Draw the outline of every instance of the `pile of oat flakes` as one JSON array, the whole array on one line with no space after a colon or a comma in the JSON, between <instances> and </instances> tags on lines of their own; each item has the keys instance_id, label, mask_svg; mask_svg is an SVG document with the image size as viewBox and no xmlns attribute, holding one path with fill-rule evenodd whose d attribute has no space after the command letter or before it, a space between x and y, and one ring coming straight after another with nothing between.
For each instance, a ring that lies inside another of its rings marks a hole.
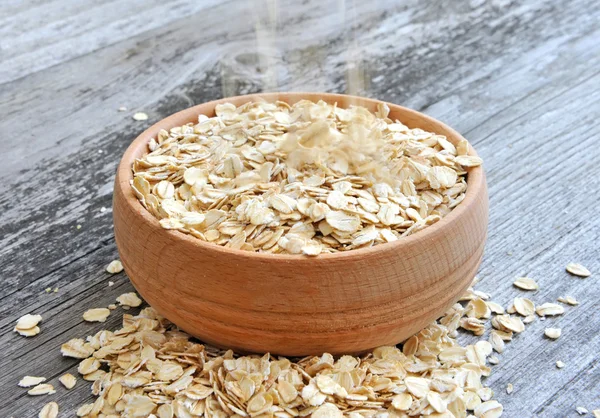
<instances>
[{"instance_id":1,"label":"pile of oat flakes","mask_svg":"<svg viewBox=\"0 0 600 418\"><path fill-rule=\"evenodd\" d=\"M575 306L579 303L571 296L558 297L560 304L546 302L539 305L524 297L516 297L506 309L482 292L469 288L465 295L441 318L397 347L380 347L361 357L347 355L336 358L328 354L297 359L266 355L241 355L204 345L178 329L149 306L135 315L124 313L122 328L115 331L103 330L85 339L75 338L60 346L63 356L81 359L77 370L85 381L92 382L91 389L96 402L80 406L76 415L89 418L148 417L154 418L227 417L306 417L325 418L398 417L493 418L502 416L503 406L493 399L493 391L481 381L492 372L489 365L499 364L495 353L502 353L514 334L523 332L526 324L538 318L565 313L563 305ZM29 388L28 395L53 395L56 391L43 377L25 376L18 385ZM108 308L93 308L83 313L84 320L103 322L118 306L110 304ZM456 339L459 327L481 337L491 325L489 337L463 347ZM134 293L125 293L116 299L123 309L138 308L144 302ZM523 277L515 280L514 286L525 292L540 289L534 279ZM49 401L38 414L42 418L57 418L60 405ZM573 275L586 278L591 273L579 264L570 263L566 269ZM77 378L69 373L57 379L69 390L77 384ZM40 315L26 315L16 323L23 327L42 320ZM560 328L547 328L545 334L550 339L560 338ZM111 273L123 271L119 261L115 261L106 269ZM564 362L557 361L556 368L564 368ZM588 413L584 407L577 407L579 413ZM512 384L507 384L507 394L513 391ZM600 416L600 411L594 410L594 416Z\"/></svg>"},{"instance_id":2,"label":"pile of oat flakes","mask_svg":"<svg viewBox=\"0 0 600 418\"><path fill-rule=\"evenodd\" d=\"M399 121L388 119L389 108L382 103L375 114L358 105L345 109L322 102L303 100L291 106L287 103L250 102L238 107L228 103L217 105L214 118L200 115L197 123L162 131L149 142L149 153L134 161L132 187L141 203L158 219L163 227L188 233L202 240L232 248L260 252L317 255L324 252L337 252L385 243L416 232L440 220L465 198L467 169L482 164L481 158L469 155L469 146L465 139L454 145L443 136L420 129L410 129Z\"/></svg>"},{"instance_id":3,"label":"pile of oat flakes","mask_svg":"<svg viewBox=\"0 0 600 418\"><path fill-rule=\"evenodd\" d=\"M78 412L78 416L93 417L100 416L145 417L153 414L158 417L230 416L325 417L366 417L384 413L391 417L423 416L442 417L466 417L468 409L477 416L490 418L500 416L503 407L492 399L493 392L482 384L481 379L491 373L487 363L492 352L492 344L486 340L462 348L453 337L460 326L468 326L467 319L489 317L490 309L480 312L480 305L488 305L471 290L463 299L469 301L466 307L457 304L439 320L408 340L402 347L380 347L364 357L343 356L336 358L328 354L298 359L270 356L238 356L231 351L217 350L194 341L150 308L145 308L136 316L124 314L122 328L114 332L103 330L85 340L73 339L61 347L62 355L83 359L78 369L85 380L93 380L92 391L99 398L92 404L83 405ZM502 327L503 338L510 339L512 331Z\"/></svg>"}]
</instances>

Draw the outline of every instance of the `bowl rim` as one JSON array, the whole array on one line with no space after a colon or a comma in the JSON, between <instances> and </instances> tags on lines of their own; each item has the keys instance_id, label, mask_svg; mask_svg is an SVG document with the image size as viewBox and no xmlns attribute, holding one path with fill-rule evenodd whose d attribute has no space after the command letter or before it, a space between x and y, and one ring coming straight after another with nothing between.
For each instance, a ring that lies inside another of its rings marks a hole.
<instances>
[{"instance_id":1,"label":"bowl rim","mask_svg":"<svg viewBox=\"0 0 600 418\"><path fill-rule=\"evenodd\" d=\"M228 97L203 103L184 109L158 121L146 129L133 140L123 155L117 169L114 193L122 193L123 200L132 211L138 213L150 227L170 236L174 239L183 241L196 248L239 259L270 262L277 261L288 262L297 261L317 263L346 260L356 257L368 257L384 250L395 251L404 246L433 238L449 227L455 219L465 214L476 202L479 194L486 185L483 166L469 168L465 198L450 213L434 224L416 233L391 242L369 247L334 253L323 253L316 257L299 254L277 254L254 252L230 248L206 242L189 234L174 230L164 229L153 215L141 205L131 188L130 182L133 178L132 164L142 149L146 149L148 141L162 129L166 126L172 127L181 125L180 118L194 122L200 113L199 107L213 107L218 104L231 101L278 100L283 96L297 101L307 98L322 98L329 102L344 100L362 105L366 104L375 106L379 103L384 103L414 117L439 126L458 139L464 139L462 135L449 126L434 118L409 108L380 100L336 93L300 92L279 92L277 93L260 93ZM478 156L473 147L469 142L469 155Z\"/></svg>"}]
</instances>

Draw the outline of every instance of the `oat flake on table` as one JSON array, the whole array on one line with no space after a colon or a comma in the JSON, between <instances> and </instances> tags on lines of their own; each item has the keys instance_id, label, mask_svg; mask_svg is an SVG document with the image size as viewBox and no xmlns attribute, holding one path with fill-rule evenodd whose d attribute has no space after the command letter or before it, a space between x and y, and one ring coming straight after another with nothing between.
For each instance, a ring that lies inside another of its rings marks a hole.
<instances>
[{"instance_id":1,"label":"oat flake on table","mask_svg":"<svg viewBox=\"0 0 600 418\"><path fill-rule=\"evenodd\" d=\"M107 308L93 308L88 310L83 313L83 319L88 322L105 322L110 314L110 310Z\"/></svg>"},{"instance_id":2,"label":"oat flake on table","mask_svg":"<svg viewBox=\"0 0 600 418\"><path fill-rule=\"evenodd\" d=\"M45 377L27 376L25 376L19 381L18 386L23 387L30 387L35 386L47 380L46 379Z\"/></svg>"},{"instance_id":3,"label":"oat flake on table","mask_svg":"<svg viewBox=\"0 0 600 418\"><path fill-rule=\"evenodd\" d=\"M35 386L26 392L30 395L35 396L43 395L52 394L56 392L54 389L53 385L44 383L42 383Z\"/></svg>"},{"instance_id":4,"label":"oat flake on table","mask_svg":"<svg viewBox=\"0 0 600 418\"><path fill-rule=\"evenodd\" d=\"M38 415L38 418L56 418L58 415L59 409L59 405L55 402L49 402L42 408Z\"/></svg>"},{"instance_id":5,"label":"oat flake on table","mask_svg":"<svg viewBox=\"0 0 600 418\"><path fill-rule=\"evenodd\" d=\"M107 273L115 274L119 273L123 270L123 266L120 260L114 260L110 262L106 268Z\"/></svg>"},{"instance_id":6,"label":"oat flake on table","mask_svg":"<svg viewBox=\"0 0 600 418\"><path fill-rule=\"evenodd\" d=\"M34 328L26 329L19 329L15 328L14 331L23 336L27 337L31 337L36 335L40 333L41 329L37 326L32 327Z\"/></svg>"},{"instance_id":7,"label":"oat flake on table","mask_svg":"<svg viewBox=\"0 0 600 418\"><path fill-rule=\"evenodd\" d=\"M40 328L37 326L42 319L42 315L33 314L27 314L18 319L17 323L14 328L13 331L23 336L28 337L34 336L40 333Z\"/></svg>"},{"instance_id":8,"label":"oat flake on table","mask_svg":"<svg viewBox=\"0 0 600 418\"><path fill-rule=\"evenodd\" d=\"M570 263L566 265L566 270L573 275L584 278L589 277L592 273L586 268L583 265L575 263Z\"/></svg>"},{"instance_id":9,"label":"oat flake on table","mask_svg":"<svg viewBox=\"0 0 600 418\"><path fill-rule=\"evenodd\" d=\"M148 143L149 153L134 161L132 186L139 200L160 222L163 227L188 233L202 240L235 249L260 252L314 255L362 248L392 241L414 233L440 220L465 198L467 169L481 164L481 159L467 155L469 148L466 140L454 145L443 136L417 129L410 129L400 122L388 119L389 109L381 103L375 115L361 106L344 109L321 102L317 103L304 100L292 106L285 103L252 102L238 107L228 103L217 105L215 118L200 115L197 123L162 131Z\"/></svg>"},{"instance_id":10,"label":"oat flake on table","mask_svg":"<svg viewBox=\"0 0 600 418\"><path fill-rule=\"evenodd\" d=\"M570 296L562 296L557 299L557 301L573 306L575 306L579 304L579 303L574 297Z\"/></svg>"},{"instance_id":11,"label":"oat flake on table","mask_svg":"<svg viewBox=\"0 0 600 418\"><path fill-rule=\"evenodd\" d=\"M546 328L544 332L545 336L553 340L554 340L558 339L561 335L561 329L559 328Z\"/></svg>"},{"instance_id":12,"label":"oat flake on table","mask_svg":"<svg viewBox=\"0 0 600 418\"><path fill-rule=\"evenodd\" d=\"M142 112L138 112L133 114L132 118L137 121L145 121L148 119L148 115L146 113Z\"/></svg>"},{"instance_id":13,"label":"oat flake on table","mask_svg":"<svg viewBox=\"0 0 600 418\"><path fill-rule=\"evenodd\" d=\"M75 385L77 380L76 377L69 373L67 373L63 375L58 379L63 386L67 389L72 389Z\"/></svg>"},{"instance_id":14,"label":"oat flake on table","mask_svg":"<svg viewBox=\"0 0 600 418\"><path fill-rule=\"evenodd\" d=\"M513 285L523 290L529 290L527 291L538 290L539 286L535 280L527 277L518 277L513 283Z\"/></svg>"},{"instance_id":15,"label":"oat flake on table","mask_svg":"<svg viewBox=\"0 0 600 418\"><path fill-rule=\"evenodd\" d=\"M128 307L136 307L140 306L143 302L138 296L135 292L128 292L130 293L125 293L116 298L116 300L120 305Z\"/></svg>"},{"instance_id":16,"label":"oat flake on table","mask_svg":"<svg viewBox=\"0 0 600 418\"><path fill-rule=\"evenodd\" d=\"M527 317L533 315L535 312L535 306L534 302L526 298L516 297L513 302L514 311L520 315Z\"/></svg>"},{"instance_id":17,"label":"oat flake on table","mask_svg":"<svg viewBox=\"0 0 600 418\"><path fill-rule=\"evenodd\" d=\"M538 316L542 317L547 316L551 316L562 315L565 311L563 306L553 303L545 303L536 307L536 312Z\"/></svg>"}]
</instances>

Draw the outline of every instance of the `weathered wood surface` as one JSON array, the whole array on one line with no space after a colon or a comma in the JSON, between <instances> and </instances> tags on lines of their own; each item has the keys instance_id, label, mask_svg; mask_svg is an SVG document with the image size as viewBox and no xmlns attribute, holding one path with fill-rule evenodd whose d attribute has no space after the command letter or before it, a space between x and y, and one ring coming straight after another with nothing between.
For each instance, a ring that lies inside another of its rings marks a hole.
<instances>
[{"instance_id":1,"label":"weathered wood surface","mask_svg":"<svg viewBox=\"0 0 600 418\"><path fill-rule=\"evenodd\" d=\"M600 36L600 2L591 0L428 2L408 1L348 2L342 11L338 2L278 1L273 24L268 17L268 2L126 1L6 0L0 12L0 136L2 162L0 166L0 268L3 288L0 307L0 416L34 417L45 402L57 400L65 417L90 398L88 381L67 392L56 378L76 368L76 361L62 358L57 347L70 338L88 335L103 327L116 327L120 316L114 313L104 325L84 324L80 314L89 307L105 306L131 287L123 273L110 279L117 283L109 289L104 266L116 256L110 210L112 182L118 159L130 141L149 123L192 104L227 95L271 89L356 92L422 110L458 129L473 143L486 162L491 200L489 239L478 286L504 305L520 293L511 284L515 276L527 274L537 279L542 288L531 297L538 303L569 293L582 302L561 317L533 323L509 345L487 382L504 405L506 417L576 417L575 407L600 408L600 308L598 296L600 221L597 214L600 186ZM25 374L46 376L58 389L53 396L31 397L15 384ZM30 312L43 314L42 333L28 340L11 332L17 317ZM595 274L584 280L567 275L563 267L572 260L586 265ZM563 328L563 337L554 343L543 338L543 329L550 324ZM256 41L258 28L278 27L276 40L264 40L262 28ZM133 122L131 114L140 109L151 115L148 122ZM356 74L365 76L362 88L348 85ZM510 381L516 389L510 396L503 390ZM560 359L567 365L560 371L553 364ZM46 287L59 287L58 293L44 293ZM265 71L264 62L276 64L273 70ZM117 107L126 105L130 111L119 113Z\"/></svg>"}]
</instances>

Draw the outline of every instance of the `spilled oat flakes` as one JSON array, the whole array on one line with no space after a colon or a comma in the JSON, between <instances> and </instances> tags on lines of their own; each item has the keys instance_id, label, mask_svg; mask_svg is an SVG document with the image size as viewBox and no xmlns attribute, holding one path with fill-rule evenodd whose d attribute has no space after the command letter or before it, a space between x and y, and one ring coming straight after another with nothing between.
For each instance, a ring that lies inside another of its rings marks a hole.
<instances>
[{"instance_id":1,"label":"spilled oat flakes","mask_svg":"<svg viewBox=\"0 0 600 418\"><path fill-rule=\"evenodd\" d=\"M496 345L484 340L462 347L455 338L458 327L465 325L465 318L480 320L490 319L493 314L487 303L479 297L480 293L469 289L462 299L467 305L455 304L443 317L408 340L400 347L381 347L362 357L346 356L336 358L327 354L296 359L267 355L241 356L201 344L160 316L151 308L145 308L137 315L123 314L123 328L116 331L103 330L84 340L74 339L64 344L61 350L63 355L82 359L78 369L84 380L93 381L92 391L97 397L96 402L80 406L77 415L87 417L192 417L196 416L235 417L275 416L280 417L372 417L382 413L390 417L411 417L428 415L434 417L500 417L503 407L493 398L493 391L482 383L482 378L489 375L491 370L487 364ZM502 323L497 323L495 331L508 341L514 332ZM508 326L513 317L505 314Z\"/></svg>"}]
</instances>

